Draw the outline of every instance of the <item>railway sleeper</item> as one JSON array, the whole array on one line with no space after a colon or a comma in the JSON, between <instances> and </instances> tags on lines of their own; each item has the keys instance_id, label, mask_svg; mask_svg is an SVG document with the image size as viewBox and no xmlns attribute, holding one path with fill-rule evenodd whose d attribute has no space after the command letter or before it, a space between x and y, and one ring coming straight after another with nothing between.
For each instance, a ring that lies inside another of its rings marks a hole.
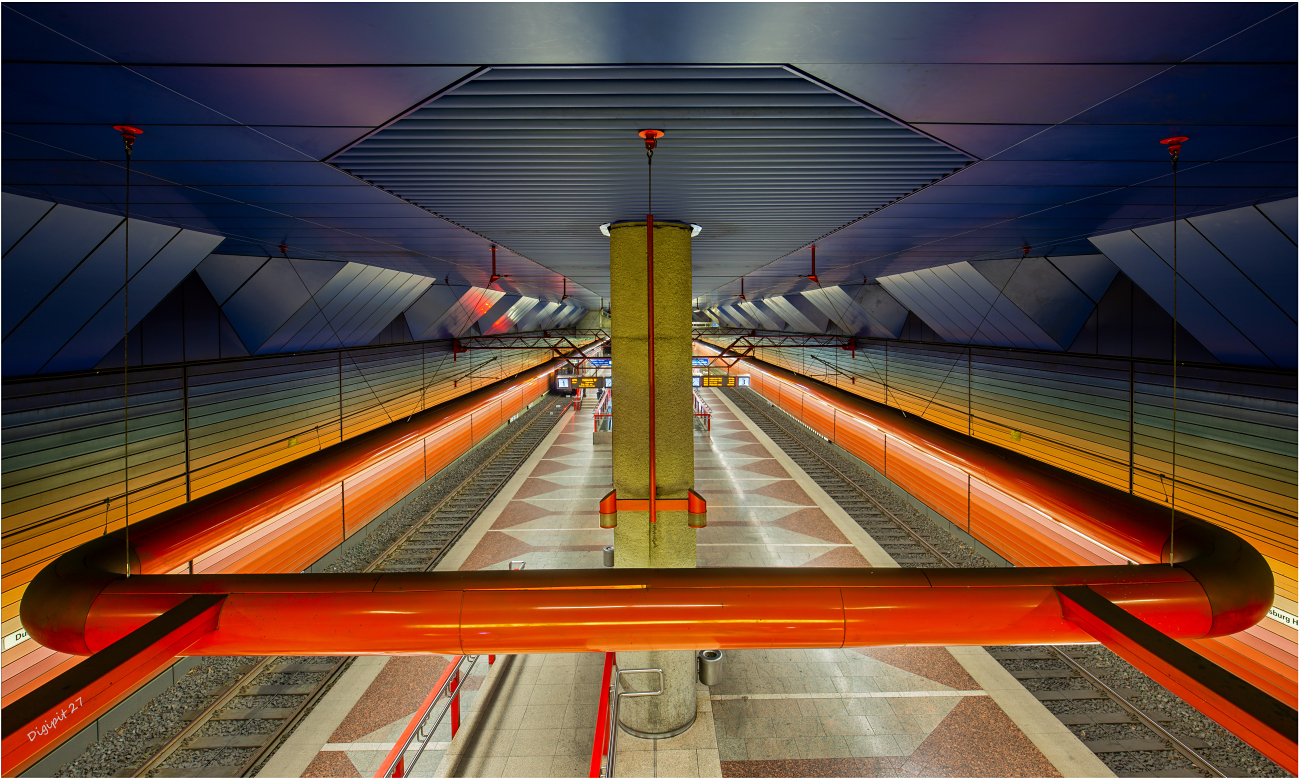
<instances>
[{"instance_id":1,"label":"railway sleeper","mask_svg":"<svg viewBox=\"0 0 1300 779\"><path fill-rule=\"evenodd\" d=\"M1140 724L1135 718L1126 712L1095 712L1073 712L1055 713L1056 718L1063 724L1080 726L1095 725ZM1173 718L1169 715L1144 709L1143 713L1149 718L1158 722L1173 722Z\"/></svg>"}]
</instances>

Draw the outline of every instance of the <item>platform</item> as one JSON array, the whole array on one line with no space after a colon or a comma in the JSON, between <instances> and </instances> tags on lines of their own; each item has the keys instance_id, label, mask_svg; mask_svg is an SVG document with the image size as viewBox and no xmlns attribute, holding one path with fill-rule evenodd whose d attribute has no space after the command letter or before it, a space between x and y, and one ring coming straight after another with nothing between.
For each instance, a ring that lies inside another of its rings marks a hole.
<instances>
[{"instance_id":1,"label":"platform","mask_svg":"<svg viewBox=\"0 0 1300 779\"><path fill-rule=\"evenodd\" d=\"M1112 776L1090 751L981 648L904 647L727 651L721 685L696 687L699 711L695 725L680 737L651 741L620 735L616 773L620 777L681 776ZM896 566L892 559L719 391L702 390L713 412L711 438L696 437L697 490L709 500L708 526L698 532L698 566ZM466 717L455 740L444 723L412 776L587 776L595 727L603 657L594 653L498 657L491 669L481 661L464 688ZM613 532L598 528L596 503L611 487L610 445L591 445L593 403L558 425L441 564L439 570L506 568L515 560L531 568L597 567ZM265 768L262 776L370 776L448 661L442 657L360 658Z\"/></svg>"}]
</instances>

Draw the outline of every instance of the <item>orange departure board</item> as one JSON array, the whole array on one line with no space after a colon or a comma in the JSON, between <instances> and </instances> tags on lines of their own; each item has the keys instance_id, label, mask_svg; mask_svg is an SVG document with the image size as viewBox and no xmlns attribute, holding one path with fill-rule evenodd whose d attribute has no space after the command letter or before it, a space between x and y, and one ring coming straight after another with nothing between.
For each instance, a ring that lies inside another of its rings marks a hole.
<instances>
[{"instance_id":1,"label":"orange departure board","mask_svg":"<svg viewBox=\"0 0 1300 779\"><path fill-rule=\"evenodd\" d=\"M748 375L742 376L731 376L704 376L694 377L693 383L695 386L712 387L741 387L750 386L750 378Z\"/></svg>"}]
</instances>

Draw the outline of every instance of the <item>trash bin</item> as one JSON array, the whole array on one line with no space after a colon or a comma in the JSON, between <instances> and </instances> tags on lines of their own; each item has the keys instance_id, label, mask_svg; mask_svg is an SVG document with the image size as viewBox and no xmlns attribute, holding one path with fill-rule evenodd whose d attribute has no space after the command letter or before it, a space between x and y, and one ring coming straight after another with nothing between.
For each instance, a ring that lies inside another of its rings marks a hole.
<instances>
[{"instance_id":1,"label":"trash bin","mask_svg":"<svg viewBox=\"0 0 1300 779\"><path fill-rule=\"evenodd\" d=\"M603 563L605 567L614 567L614 546L606 546L603 550Z\"/></svg>"},{"instance_id":2,"label":"trash bin","mask_svg":"<svg viewBox=\"0 0 1300 779\"><path fill-rule=\"evenodd\" d=\"M723 658L723 651L714 649L709 649L698 652L699 674L700 682L710 687L718 684L721 680L721 665Z\"/></svg>"}]
</instances>

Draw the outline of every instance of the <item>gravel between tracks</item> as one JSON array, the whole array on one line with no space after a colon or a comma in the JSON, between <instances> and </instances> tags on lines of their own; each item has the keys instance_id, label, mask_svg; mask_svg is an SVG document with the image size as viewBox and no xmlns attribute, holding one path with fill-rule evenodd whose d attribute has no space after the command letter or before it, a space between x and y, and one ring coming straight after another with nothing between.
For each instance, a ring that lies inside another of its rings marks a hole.
<instances>
[{"instance_id":1,"label":"gravel between tracks","mask_svg":"<svg viewBox=\"0 0 1300 779\"><path fill-rule=\"evenodd\" d=\"M165 690L116 729L103 734L99 740L53 774L59 777L94 777L130 775L190 722L182 717L188 712L201 711L262 657L221 657L204 658L175 685ZM371 533L324 570L333 573L361 571L387 549L390 544L458 486L465 477L493 455L522 425L553 409L555 398L545 395L514 422L502 428L425 486L403 509L377 526ZM174 757L166 764L171 768L191 768L197 771L208 764L240 765L255 751L250 749L209 750L201 761L178 763ZM266 731L259 720L229 720L205 725L201 735L249 735ZM259 696L235 700L235 705L295 706L302 698L293 696ZM315 674L277 674L274 683L306 683L321 678ZM330 658L300 658L305 661L328 662ZM298 677L305 681L280 681Z\"/></svg>"},{"instance_id":2,"label":"gravel between tracks","mask_svg":"<svg viewBox=\"0 0 1300 779\"><path fill-rule=\"evenodd\" d=\"M1113 687L1133 690L1136 694L1128 698L1141 709L1170 717L1172 721L1160 723L1177 736L1199 738L1209 745L1196 751L1228 776L1290 777L1289 773L1158 684L1106 648L1099 645L1070 646L1072 656ZM859 466L853 458L765 400L752 390L736 390L726 393L746 412L746 401L773 416L807 446L833 464L959 567L987 567L990 562L933 522ZM1174 752L1152 753L1120 753L1102 753L1097 756L1118 775L1186 768L1186 776L1201 776L1186 758ZM1084 741L1117 738L1149 738L1152 733L1140 725L1098 726L1067 726ZM1043 704L1054 713L1092 711L1119 712L1117 704L1107 701L1050 701ZM1027 690L1086 688L1088 684L1081 678L1024 680ZM1010 670L1066 667L1058 661L999 661ZM1015 647L987 647L992 650Z\"/></svg>"}]
</instances>

